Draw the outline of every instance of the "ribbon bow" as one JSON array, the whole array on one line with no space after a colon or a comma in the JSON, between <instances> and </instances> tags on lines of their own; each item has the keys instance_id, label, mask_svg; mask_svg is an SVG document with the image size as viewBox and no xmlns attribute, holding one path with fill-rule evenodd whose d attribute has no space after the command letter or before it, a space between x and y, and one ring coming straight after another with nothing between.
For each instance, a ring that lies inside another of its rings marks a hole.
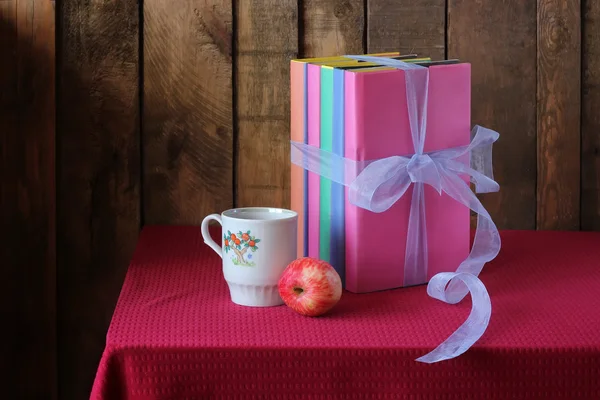
<instances>
[{"instance_id":1,"label":"ribbon bow","mask_svg":"<svg viewBox=\"0 0 600 400\"><path fill-rule=\"evenodd\" d=\"M500 186L493 180L491 155L492 145L499 137L497 132L478 126L473 127L470 145L423 153L426 132L427 104L429 76L429 68L397 60L366 56L346 56L358 60L405 70L406 92L411 133L415 153L410 156L395 156L369 161L354 161L303 143L291 142L291 157L293 163L330 180L349 187L349 200L351 204L377 213L384 212L403 196L411 184L415 185L411 201L404 269L406 286L425 282L427 274L427 256L426 213L424 199L424 183L434 187L439 193L443 192L478 214L477 227L471 252L454 273L446 272L437 274L430 279L427 289L427 295L449 304L457 304L470 292L472 299L472 310L466 321L442 343L429 353L416 360L421 362L432 363L456 357L468 350L483 334L487 328L491 314L491 302L485 286L478 277L485 263L495 258L500 249L500 237L497 229L489 214L462 177L469 176L477 193L496 192ZM470 167L460 160L470 155Z\"/></svg>"}]
</instances>

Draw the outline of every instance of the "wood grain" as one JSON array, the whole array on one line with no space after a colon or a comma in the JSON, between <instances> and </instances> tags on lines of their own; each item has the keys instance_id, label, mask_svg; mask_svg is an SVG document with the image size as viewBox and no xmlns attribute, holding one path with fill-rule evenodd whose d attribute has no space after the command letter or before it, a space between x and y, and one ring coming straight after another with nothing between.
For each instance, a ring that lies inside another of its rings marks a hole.
<instances>
[{"instance_id":1,"label":"wood grain","mask_svg":"<svg viewBox=\"0 0 600 400\"><path fill-rule=\"evenodd\" d=\"M446 0L367 0L367 49L369 53L391 51L399 51L403 54L414 53L424 56L429 56L435 59L445 59L445 36Z\"/></svg>"},{"instance_id":2,"label":"wood grain","mask_svg":"<svg viewBox=\"0 0 600 400\"><path fill-rule=\"evenodd\" d=\"M600 230L600 98L600 2L593 0L583 0L583 27L582 50L583 54L582 77L582 124L581 179L582 184L581 197L581 229L586 230Z\"/></svg>"},{"instance_id":3,"label":"wood grain","mask_svg":"<svg viewBox=\"0 0 600 400\"><path fill-rule=\"evenodd\" d=\"M537 167L538 171L537 188L537 229L559 229L578 230L580 226L580 140L581 93L581 12L579 0L564 1L560 0L538 0L537 101Z\"/></svg>"},{"instance_id":4,"label":"wood grain","mask_svg":"<svg viewBox=\"0 0 600 400\"><path fill-rule=\"evenodd\" d=\"M187 0L178 2L177 6L161 0L145 0L144 5L144 94L143 117L144 171L144 223L149 224L199 224L207 214L225 210L233 205L233 171L232 50L232 6L230 0Z\"/></svg>"},{"instance_id":5,"label":"wood grain","mask_svg":"<svg viewBox=\"0 0 600 400\"><path fill-rule=\"evenodd\" d=\"M363 0L306 0L302 2L303 6L302 14L303 28L302 47L301 52L303 57L320 57L335 56L347 54L363 54L365 49L363 47L364 25L364 13L365 9Z\"/></svg>"},{"instance_id":6,"label":"wood grain","mask_svg":"<svg viewBox=\"0 0 600 400\"><path fill-rule=\"evenodd\" d=\"M58 13L61 17L59 68L58 127L58 192L57 223L59 335L59 396L60 400L88 398L105 341L108 326L139 231L140 172L138 70L138 3L134 0L113 2L81 0L64 0Z\"/></svg>"},{"instance_id":7,"label":"wood grain","mask_svg":"<svg viewBox=\"0 0 600 400\"><path fill-rule=\"evenodd\" d=\"M238 122L238 131L236 167L237 175L237 206L267 206L290 207L290 171L289 146L290 90L289 63L292 58L296 58L298 53L298 12L297 1L289 0L235 0L235 10L237 31L236 44L235 80L237 88L236 115Z\"/></svg>"},{"instance_id":8,"label":"wood grain","mask_svg":"<svg viewBox=\"0 0 600 400\"><path fill-rule=\"evenodd\" d=\"M500 229L534 229L536 225L536 14L535 1L507 0L500 2L493 0L448 0L448 58L457 58L472 64L472 125L478 124L499 131L500 139L493 145L494 176L500 185L500 192L480 196L484 205Z\"/></svg>"},{"instance_id":9,"label":"wood grain","mask_svg":"<svg viewBox=\"0 0 600 400\"><path fill-rule=\"evenodd\" d=\"M55 24L53 5L47 0L10 0L0 2L0 225L2 229L0 244L0 262L2 266L2 279L0 285L0 381L3 399L56 399L56 344L55 175Z\"/></svg>"}]
</instances>

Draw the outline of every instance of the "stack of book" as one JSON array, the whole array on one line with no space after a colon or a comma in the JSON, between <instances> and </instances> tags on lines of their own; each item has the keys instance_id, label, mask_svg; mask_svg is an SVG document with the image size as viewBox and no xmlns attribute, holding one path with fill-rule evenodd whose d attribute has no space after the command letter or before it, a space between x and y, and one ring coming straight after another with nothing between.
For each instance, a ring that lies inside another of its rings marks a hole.
<instances>
[{"instance_id":1,"label":"stack of book","mask_svg":"<svg viewBox=\"0 0 600 400\"><path fill-rule=\"evenodd\" d=\"M399 155L408 157L414 153L408 114L404 70L341 56L324 58L296 59L291 61L291 141L304 143L352 160L364 161ZM382 213L375 213L355 206L348 201L348 188L292 163L291 180L291 208L298 213L298 257L307 256L329 261L338 272L347 290L358 293L404 287L404 264L412 188L388 210ZM471 71L470 64L455 60L433 61L428 57L420 57L414 54L402 55L393 52L376 54L370 56L397 59L429 68L427 111L427 131L424 152L469 145L471 128L470 113ZM426 185L424 196L427 214L428 266L423 283L439 272L453 272L469 254L470 236L470 210L448 196Z\"/></svg>"}]
</instances>

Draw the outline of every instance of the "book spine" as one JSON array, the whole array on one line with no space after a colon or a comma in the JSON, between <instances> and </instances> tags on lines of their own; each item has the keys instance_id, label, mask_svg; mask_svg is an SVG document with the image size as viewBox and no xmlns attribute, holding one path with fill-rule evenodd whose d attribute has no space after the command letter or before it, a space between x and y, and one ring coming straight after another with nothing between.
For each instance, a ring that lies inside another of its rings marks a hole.
<instances>
[{"instance_id":1,"label":"book spine","mask_svg":"<svg viewBox=\"0 0 600 400\"><path fill-rule=\"evenodd\" d=\"M331 153L333 149L332 127L333 119L333 68L329 67L321 67L320 98L321 102L320 125L320 148ZM320 209L319 230L320 234L319 249L319 258L327 262L331 261L330 247L331 233L331 197L332 181L321 176L320 181Z\"/></svg>"},{"instance_id":2,"label":"book spine","mask_svg":"<svg viewBox=\"0 0 600 400\"><path fill-rule=\"evenodd\" d=\"M332 182L331 187L331 215L330 256L331 260L330 262L341 278L343 286L345 288L345 233L344 229L345 225L345 197L344 186L336 182ZM345 131L344 119L345 115L344 110L344 71L339 69L334 69L333 84L333 107L332 130L332 152L337 155L344 156Z\"/></svg>"},{"instance_id":3,"label":"book spine","mask_svg":"<svg viewBox=\"0 0 600 400\"><path fill-rule=\"evenodd\" d=\"M305 70L305 63L292 61L290 63L290 83L291 87L290 112L290 140L298 142L305 142ZM305 169L292 163L291 168L290 184L291 190L291 204L290 208L298 214L297 256L301 257L305 255L305 205L304 207L306 187L304 176Z\"/></svg>"},{"instance_id":4,"label":"book spine","mask_svg":"<svg viewBox=\"0 0 600 400\"><path fill-rule=\"evenodd\" d=\"M307 121L308 129L308 144L316 147L320 147L320 65L307 64L307 77L308 85L307 89L308 95L307 103L308 115ZM320 178L318 174L308 172L308 253L309 257L319 258L320 202Z\"/></svg>"},{"instance_id":5,"label":"book spine","mask_svg":"<svg viewBox=\"0 0 600 400\"><path fill-rule=\"evenodd\" d=\"M357 139L361 131L361 125L362 117L357 102L360 97L361 87L360 79L362 76L345 70L344 77L344 126L345 130L344 141L344 156L355 160L358 158L357 143ZM358 292L359 281L358 270L356 266L359 248L358 237L359 228L358 221L357 207L350 204L348 200L349 189L345 186L344 191L344 199L345 207L344 211L345 223L345 286L347 290L354 292Z\"/></svg>"}]
</instances>

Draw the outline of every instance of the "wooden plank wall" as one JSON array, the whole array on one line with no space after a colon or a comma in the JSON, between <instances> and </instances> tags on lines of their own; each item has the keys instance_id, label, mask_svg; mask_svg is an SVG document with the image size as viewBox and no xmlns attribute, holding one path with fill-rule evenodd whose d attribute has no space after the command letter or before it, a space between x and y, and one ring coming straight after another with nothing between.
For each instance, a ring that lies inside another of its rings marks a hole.
<instances>
[{"instance_id":1,"label":"wooden plank wall","mask_svg":"<svg viewBox=\"0 0 600 400\"><path fill-rule=\"evenodd\" d=\"M600 230L600 97L600 2L593 0L582 0L582 40L581 47L582 51L581 102L582 111L581 120L581 207L581 230Z\"/></svg>"},{"instance_id":2,"label":"wooden plank wall","mask_svg":"<svg viewBox=\"0 0 600 400\"><path fill-rule=\"evenodd\" d=\"M480 196L497 225L509 229L534 229L536 225L536 9L535 2L516 0L501 2L493 0L482 0L479 7L473 7L472 0L448 0L447 57L469 60L472 64L472 123L492 128L501 133L501 139L494 146L494 176L501 185L501 192Z\"/></svg>"},{"instance_id":3,"label":"wooden plank wall","mask_svg":"<svg viewBox=\"0 0 600 400\"><path fill-rule=\"evenodd\" d=\"M562 0L538 0L537 53L537 229L580 229L580 153L581 133L580 128L581 106L581 3L576 0L566 2Z\"/></svg>"},{"instance_id":4,"label":"wooden plank wall","mask_svg":"<svg viewBox=\"0 0 600 400\"><path fill-rule=\"evenodd\" d=\"M200 224L204 216L216 210L227 209L233 205L233 112L232 49L233 13L231 0L183 0L176 3L160 0L145 0L143 10L143 114L141 135L143 167L142 215L144 224Z\"/></svg>"},{"instance_id":5,"label":"wooden plank wall","mask_svg":"<svg viewBox=\"0 0 600 400\"><path fill-rule=\"evenodd\" d=\"M57 136L57 278L59 399L81 399L89 395L90 385L95 375L94 367L103 349L106 332L128 263L136 242L140 226L140 184L139 87L138 5L136 0L105 2L82 0L64 0L59 3L58 59Z\"/></svg>"},{"instance_id":6,"label":"wooden plank wall","mask_svg":"<svg viewBox=\"0 0 600 400\"><path fill-rule=\"evenodd\" d=\"M3 399L56 399L56 244L56 222L55 207L56 193L55 162L55 23L53 3L46 0L0 0L0 244L0 384Z\"/></svg>"},{"instance_id":7,"label":"wooden plank wall","mask_svg":"<svg viewBox=\"0 0 600 400\"><path fill-rule=\"evenodd\" d=\"M235 119L237 126L235 145L233 149L235 166L234 191L234 201L237 206L255 206L268 203L274 206L289 206L289 125L289 60L298 55L298 2L294 0L234 0L235 25L234 74L235 84Z\"/></svg>"},{"instance_id":8,"label":"wooden plank wall","mask_svg":"<svg viewBox=\"0 0 600 400\"><path fill-rule=\"evenodd\" d=\"M436 59L456 57L472 63L472 121L501 132L494 154L495 174L502 192L481 197L501 229L600 229L600 4L594 0L478 0L476 7L471 0L183 0L173 4L158 0L134 1L62 0L54 13L53 2L40 0L0 0L0 211L3 233L0 250L3 275L0 299L4 329L0 330L2 357L0 379L11 398L45 398L80 399L88 396L119 290L141 226L145 224L199 224L204 215L234 206L267 205L289 207L289 60L293 58L395 50L430 55Z\"/></svg>"}]
</instances>

